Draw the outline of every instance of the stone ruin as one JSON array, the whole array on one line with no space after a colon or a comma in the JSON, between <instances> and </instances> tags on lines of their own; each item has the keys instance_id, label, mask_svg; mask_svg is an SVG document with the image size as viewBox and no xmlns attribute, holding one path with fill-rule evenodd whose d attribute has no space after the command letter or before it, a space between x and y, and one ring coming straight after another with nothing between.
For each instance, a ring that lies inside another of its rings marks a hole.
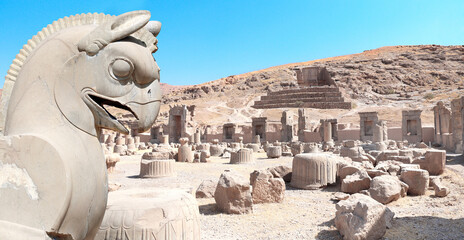
<instances>
[{"instance_id":1,"label":"stone ruin","mask_svg":"<svg viewBox=\"0 0 464 240\"><path fill-rule=\"evenodd\" d=\"M297 78L298 88L292 89L286 89L269 93L265 96L262 96L260 100L255 102L252 107L259 109L280 108L305 108L338 109L351 109L351 103L344 100L341 93L325 67L309 66L311 67L302 67L294 69Z\"/></svg>"},{"instance_id":2,"label":"stone ruin","mask_svg":"<svg viewBox=\"0 0 464 240\"><path fill-rule=\"evenodd\" d=\"M178 105L170 107L169 114L169 121L168 123L169 129L167 134L169 135L170 142L179 142L179 138L188 137L188 138L193 137L196 130L196 125L192 119L195 113L195 106L189 106L183 105L179 106Z\"/></svg>"}]
</instances>

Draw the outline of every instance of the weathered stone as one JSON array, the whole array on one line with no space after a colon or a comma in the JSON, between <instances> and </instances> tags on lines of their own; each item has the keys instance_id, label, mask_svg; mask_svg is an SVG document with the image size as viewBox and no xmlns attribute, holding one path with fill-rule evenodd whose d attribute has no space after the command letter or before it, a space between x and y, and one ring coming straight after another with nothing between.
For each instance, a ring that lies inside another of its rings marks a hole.
<instances>
[{"instance_id":1,"label":"weathered stone","mask_svg":"<svg viewBox=\"0 0 464 240\"><path fill-rule=\"evenodd\" d=\"M338 168L337 163L338 157L334 155L322 153L305 153L296 155L293 159L292 174L291 186L298 188L307 189L315 189L326 186L329 184L332 184L336 182Z\"/></svg>"},{"instance_id":2,"label":"weathered stone","mask_svg":"<svg viewBox=\"0 0 464 240\"><path fill-rule=\"evenodd\" d=\"M270 158L277 158L281 157L282 153L282 147L280 146L269 146L267 149L266 154L267 152L267 157Z\"/></svg>"},{"instance_id":3,"label":"weathered stone","mask_svg":"<svg viewBox=\"0 0 464 240\"><path fill-rule=\"evenodd\" d=\"M408 193L410 195L424 195L429 185L429 174L426 170L420 169L412 169L404 168L406 169L402 169L400 179L404 182L409 186Z\"/></svg>"},{"instance_id":4,"label":"weathered stone","mask_svg":"<svg viewBox=\"0 0 464 240\"><path fill-rule=\"evenodd\" d=\"M220 177L215 192L214 196L218 209L223 212L230 214L239 214L248 213L252 212L252 204L253 204L250 186L250 183L248 179L233 172L226 170Z\"/></svg>"},{"instance_id":5,"label":"weathered stone","mask_svg":"<svg viewBox=\"0 0 464 240\"><path fill-rule=\"evenodd\" d=\"M373 178L370 184L369 193L372 198L383 204L387 204L388 203L396 200L400 198L402 189L401 184L399 180L396 176L384 175L382 176L378 176Z\"/></svg>"},{"instance_id":6,"label":"weathered stone","mask_svg":"<svg viewBox=\"0 0 464 240\"><path fill-rule=\"evenodd\" d=\"M94 240L144 239L148 236L157 239L165 240L172 239L185 239L200 240L200 218L199 209L195 199L192 195L183 190L171 189L155 189L151 190L143 189L132 189L128 190L121 190L109 193L108 205L106 209L103 221Z\"/></svg>"},{"instance_id":7,"label":"weathered stone","mask_svg":"<svg viewBox=\"0 0 464 240\"><path fill-rule=\"evenodd\" d=\"M386 234L386 228L390 226L394 215L387 207L371 198L368 196L361 194L353 194L346 200L341 201L336 204L336 208L335 225L342 236L346 239L356 239L361 240L380 239Z\"/></svg>"},{"instance_id":8,"label":"weathered stone","mask_svg":"<svg viewBox=\"0 0 464 240\"><path fill-rule=\"evenodd\" d=\"M210 152L206 150L200 150L200 162L205 163L210 162L209 157L210 159Z\"/></svg>"},{"instance_id":9,"label":"weathered stone","mask_svg":"<svg viewBox=\"0 0 464 240\"><path fill-rule=\"evenodd\" d=\"M332 200L339 201L348 199L350 196L350 194L343 193L341 192L337 192L333 195Z\"/></svg>"},{"instance_id":10,"label":"weathered stone","mask_svg":"<svg viewBox=\"0 0 464 240\"><path fill-rule=\"evenodd\" d=\"M249 163L254 161L252 154L254 152L250 149L240 149L236 152L231 152L230 159L230 164L234 164Z\"/></svg>"},{"instance_id":11,"label":"weathered stone","mask_svg":"<svg viewBox=\"0 0 464 240\"><path fill-rule=\"evenodd\" d=\"M252 143L248 144L247 144L246 148L252 149L254 153L255 152L258 152L260 149L260 144Z\"/></svg>"},{"instance_id":12,"label":"weathered stone","mask_svg":"<svg viewBox=\"0 0 464 240\"><path fill-rule=\"evenodd\" d=\"M371 178L369 176L366 171L359 171L351 175L349 175L342 180L341 189L342 192L349 193L357 193L361 191L361 190L365 190L369 189L370 185Z\"/></svg>"},{"instance_id":13,"label":"weathered stone","mask_svg":"<svg viewBox=\"0 0 464 240\"><path fill-rule=\"evenodd\" d=\"M285 188L285 183L282 178L278 177L274 177L272 173L267 170L258 170L260 171L255 170L254 172L250 174L250 183L252 187L252 198L254 204L263 203L278 203L282 202L284 198Z\"/></svg>"},{"instance_id":14,"label":"weathered stone","mask_svg":"<svg viewBox=\"0 0 464 240\"><path fill-rule=\"evenodd\" d=\"M446 159L446 151L444 150L428 150L425 155L425 158L414 161L415 164L419 164L421 168L428 171L430 175L438 175L442 173L443 173L445 167Z\"/></svg>"},{"instance_id":15,"label":"weathered stone","mask_svg":"<svg viewBox=\"0 0 464 240\"><path fill-rule=\"evenodd\" d=\"M449 193L450 191L448 187L444 186L441 182L439 178L434 178L431 180L431 184L433 187L435 192L435 196L440 197L446 197Z\"/></svg>"},{"instance_id":16,"label":"weathered stone","mask_svg":"<svg viewBox=\"0 0 464 240\"><path fill-rule=\"evenodd\" d=\"M303 145L301 143L295 142L296 143L291 143L291 151L293 156L297 155L298 154L303 153Z\"/></svg>"},{"instance_id":17,"label":"weathered stone","mask_svg":"<svg viewBox=\"0 0 464 240\"><path fill-rule=\"evenodd\" d=\"M181 141L181 145L178 149L178 157L177 161L180 162L193 162L194 158L194 153L192 150L191 146L188 145L188 139L186 138L181 138L180 141Z\"/></svg>"},{"instance_id":18,"label":"weathered stone","mask_svg":"<svg viewBox=\"0 0 464 240\"><path fill-rule=\"evenodd\" d=\"M361 171L361 169L355 166L349 165L340 169L339 174L340 180L342 180L346 178L346 176L353 174L359 171Z\"/></svg>"},{"instance_id":19,"label":"weathered stone","mask_svg":"<svg viewBox=\"0 0 464 240\"><path fill-rule=\"evenodd\" d=\"M140 163L140 172L139 177L148 178L153 178L166 177L175 175L174 166L174 162L176 161L172 159L156 160L150 160L142 159Z\"/></svg>"},{"instance_id":20,"label":"weathered stone","mask_svg":"<svg viewBox=\"0 0 464 240\"><path fill-rule=\"evenodd\" d=\"M214 197L214 194L218 183L211 180L204 180L199 186L196 191L196 198L210 198Z\"/></svg>"},{"instance_id":21,"label":"weathered stone","mask_svg":"<svg viewBox=\"0 0 464 240\"><path fill-rule=\"evenodd\" d=\"M269 171L273 174L274 177L278 177L283 179L285 182L289 182L291 181L292 173L292 168L285 166L281 165L281 166L272 167L267 169Z\"/></svg>"},{"instance_id":22,"label":"weathered stone","mask_svg":"<svg viewBox=\"0 0 464 240\"><path fill-rule=\"evenodd\" d=\"M400 181L401 187L401 194L400 192L401 197L405 197L407 194L409 187L409 185L408 185L402 181Z\"/></svg>"},{"instance_id":23,"label":"weathered stone","mask_svg":"<svg viewBox=\"0 0 464 240\"><path fill-rule=\"evenodd\" d=\"M369 176L369 177L373 178L379 176L386 175L390 175L386 172L381 170L373 169L369 169L367 170L366 170Z\"/></svg>"},{"instance_id":24,"label":"weathered stone","mask_svg":"<svg viewBox=\"0 0 464 240\"><path fill-rule=\"evenodd\" d=\"M105 155L107 168L108 172L111 173L113 172L115 167L116 163L120 161L120 155L118 154L113 153Z\"/></svg>"},{"instance_id":25,"label":"weathered stone","mask_svg":"<svg viewBox=\"0 0 464 240\"><path fill-rule=\"evenodd\" d=\"M218 145L211 145L210 148L210 155L213 156L219 156L223 154L224 153L225 147Z\"/></svg>"}]
</instances>

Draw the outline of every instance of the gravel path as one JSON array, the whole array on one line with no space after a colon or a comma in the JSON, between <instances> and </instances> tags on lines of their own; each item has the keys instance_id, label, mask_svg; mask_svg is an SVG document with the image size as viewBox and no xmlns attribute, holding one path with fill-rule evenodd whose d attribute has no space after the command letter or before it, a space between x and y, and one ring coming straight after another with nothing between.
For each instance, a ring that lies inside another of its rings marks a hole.
<instances>
[{"instance_id":1,"label":"gravel path","mask_svg":"<svg viewBox=\"0 0 464 240\"><path fill-rule=\"evenodd\" d=\"M333 219L335 215L335 202L331 200L333 193L341 190L337 185L318 190L303 190L295 189L287 185L284 202L277 204L257 204L253 206L253 213L245 215L230 215L219 213L216 209L214 198L208 199L198 199L201 216L201 234L203 240L216 239L342 239L334 225ZM450 188L451 192L446 198L435 198L433 190L428 190L426 195L402 198L387 205L396 214L392 229L388 229L384 239L464 239L464 184L464 157L449 158L447 170L441 176L443 184ZM266 168L272 166L284 165L291 166L292 157L284 157L276 159L267 159L263 153L257 153L255 162L250 164L236 165L228 164L228 159L212 157L210 163L174 163L178 176L155 179L138 179L140 155L122 157L121 162L116 165L116 172L109 175L109 182L122 184L121 189L152 187L158 187L181 188L193 193L203 180L218 180L221 173L226 169L231 169L248 177L253 170Z\"/></svg>"}]
</instances>

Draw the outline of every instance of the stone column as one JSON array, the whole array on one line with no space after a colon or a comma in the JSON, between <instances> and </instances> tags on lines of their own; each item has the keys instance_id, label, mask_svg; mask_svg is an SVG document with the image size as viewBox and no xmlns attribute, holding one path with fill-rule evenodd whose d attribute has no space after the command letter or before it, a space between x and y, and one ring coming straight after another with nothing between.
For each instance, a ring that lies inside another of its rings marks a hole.
<instances>
[{"instance_id":1,"label":"stone column","mask_svg":"<svg viewBox=\"0 0 464 240\"><path fill-rule=\"evenodd\" d=\"M324 131L323 140L325 142L331 142L332 140L332 126L331 122L327 121L324 121L323 126L324 124L323 131Z\"/></svg>"}]
</instances>

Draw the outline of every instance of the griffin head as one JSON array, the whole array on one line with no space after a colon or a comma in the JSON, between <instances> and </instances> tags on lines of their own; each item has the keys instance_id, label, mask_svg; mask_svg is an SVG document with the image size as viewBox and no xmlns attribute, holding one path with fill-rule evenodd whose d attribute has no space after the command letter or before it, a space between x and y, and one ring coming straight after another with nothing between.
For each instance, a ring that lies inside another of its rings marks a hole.
<instances>
[{"instance_id":1,"label":"griffin head","mask_svg":"<svg viewBox=\"0 0 464 240\"><path fill-rule=\"evenodd\" d=\"M96 129L105 128L128 134L129 130L115 117L106 108L110 106L131 112L137 120L139 132L148 130L156 119L160 108L161 92L159 81L159 68L151 54L157 50L157 41L156 37L160 30L161 23L153 21L149 23L150 15L149 11L135 11L120 15L91 30L78 42L76 55L67 61L63 70L62 79L55 87L55 99L64 116L74 125L89 134L96 135Z\"/></svg>"}]
</instances>

